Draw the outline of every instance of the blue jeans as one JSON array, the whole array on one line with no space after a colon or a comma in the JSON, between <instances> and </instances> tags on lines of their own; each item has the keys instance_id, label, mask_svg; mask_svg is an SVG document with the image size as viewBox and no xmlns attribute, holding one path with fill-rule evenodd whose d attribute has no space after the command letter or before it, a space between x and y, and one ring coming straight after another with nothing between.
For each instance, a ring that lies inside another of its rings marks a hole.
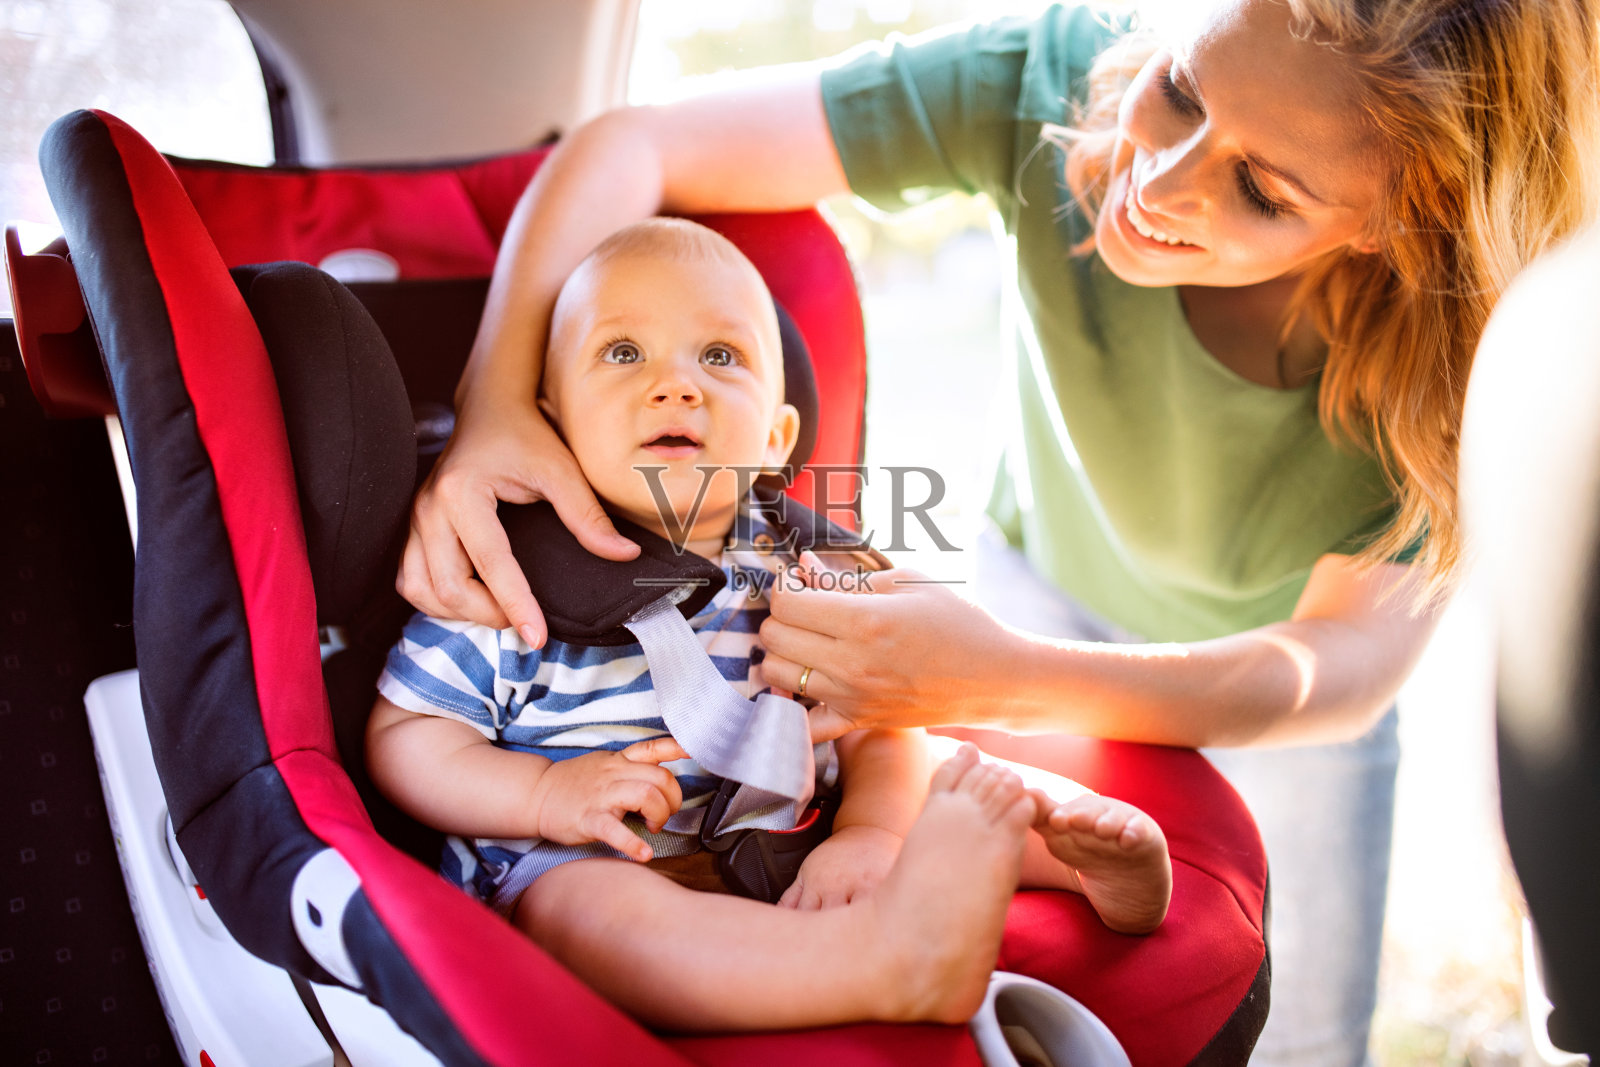
<instances>
[{"instance_id":1,"label":"blue jeans","mask_svg":"<svg viewBox=\"0 0 1600 1067\"><path fill-rule=\"evenodd\" d=\"M1371 1017L1375 1008L1399 754L1396 711L1392 708L1364 738L1344 744L1273 749L1207 749L1205 754L1239 791L1256 820L1268 853L1270 887L1269 943L1272 963L1271 1010L1250 1063L1275 1067L1359 1067L1366 1062ZM1026 631L1052 636L1127 643L1141 640L1093 615L1043 578L993 529L979 539L975 574L979 602L999 619Z\"/></svg>"}]
</instances>

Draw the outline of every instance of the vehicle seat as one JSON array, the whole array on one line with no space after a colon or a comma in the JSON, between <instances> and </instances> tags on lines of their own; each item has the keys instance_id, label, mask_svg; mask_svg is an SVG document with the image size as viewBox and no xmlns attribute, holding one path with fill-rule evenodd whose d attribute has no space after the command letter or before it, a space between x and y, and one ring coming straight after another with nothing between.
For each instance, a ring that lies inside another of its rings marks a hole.
<instances>
[{"instance_id":1,"label":"vehicle seat","mask_svg":"<svg viewBox=\"0 0 1600 1067\"><path fill-rule=\"evenodd\" d=\"M799 1033L679 1037L653 1035L594 994L515 931L379 833L339 757L327 693L346 683L370 703L365 666L325 689L318 645L319 619L342 577L313 582L324 538L295 475L279 380L264 337L283 327L282 312L256 319L227 268L270 259L326 262L332 253L367 248L399 265L399 276L364 297L390 326L387 343L359 308L321 275L290 271L310 293L294 330L318 356L385 370L384 349L395 348L412 412L371 413L383 426L444 408L465 350L420 345L399 321L429 316L424 288L443 306L472 307L513 203L543 151L436 169L318 171L242 168L162 158L128 126L101 112L75 112L53 126L40 153L76 275L115 399L79 390L56 410L116 409L122 419L137 489L139 535L134 618L146 721L180 845L229 933L258 957L310 979L358 987L445 1063L977 1063L975 1049L963 1028L859 1026ZM1264 936L1266 859L1245 806L1203 758L1191 751L1082 739L1052 739L1088 786L1135 802L1163 824L1174 856L1174 897L1166 924L1147 938L1109 932L1080 896L1055 891L1018 894L999 964L1065 989L1108 1023L1136 1064L1245 1063L1266 1015L1269 967ZM866 380L858 304L843 252L815 212L707 218L746 251L795 318L813 353L823 410L814 463L859 463ZM41 312L70 273L16 257L18 331L34 386L48 409L60 381L93 379L96 366L65 372L75 324ZM347 510L342 521L390 521L403 492L388 484ZM819 496L819 479L801 477L793 492L839 521L853 516ZM422 219L428 243L457 241L412 261L408 223ZM336 608L359 616L383 594L355 587ZM374 558L357 586L389 586L390 561ZM503 1011L507 988L538 1016ZM330 433L350 415L329 410Z\"/></svg>"}]
</instances>

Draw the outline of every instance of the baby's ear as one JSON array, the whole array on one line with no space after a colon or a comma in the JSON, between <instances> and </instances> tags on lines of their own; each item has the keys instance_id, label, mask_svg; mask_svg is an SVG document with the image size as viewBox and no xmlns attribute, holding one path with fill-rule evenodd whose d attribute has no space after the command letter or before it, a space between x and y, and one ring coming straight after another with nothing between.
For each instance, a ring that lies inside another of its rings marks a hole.
<instances>
[{"instance_id":1,"label":"baby's ear","mask_svg":"<svg viewBox=\"0 0 1600 1067\"><path fill-rule=\"evenodd\" d=\"M772 428L770 432L765 464L768 470L775 470L784 466L797 441L800 423L800 416L796 407L790 404L780 404L774 416Z\"/></svg>"}]
</instances>

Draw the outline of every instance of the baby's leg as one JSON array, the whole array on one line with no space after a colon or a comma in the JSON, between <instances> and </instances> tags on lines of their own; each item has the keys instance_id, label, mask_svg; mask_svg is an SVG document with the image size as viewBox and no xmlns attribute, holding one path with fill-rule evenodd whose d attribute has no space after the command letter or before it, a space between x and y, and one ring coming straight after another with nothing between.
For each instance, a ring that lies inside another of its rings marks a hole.
<instances>
[{"instance_id":1,"label":"baby's leg","mask_svg":"<svg viewBox=\"0 0 1600 1067\"><path fill-rule=\"evenodd\" d=\"M1129 803L1097 794L1078 783L1049 771L987 756L1019 773L1035 801L1038 814L1026 848L1021 883L1023 888L1058 888L1083 893L1107 926L1122 933L1147 933L1159 926L1165 916L1171 893L1171 865L1165 836L1154 820ZM936 753L948 751L960 742L950 737L929 737ZM966 736L976 742L980 736L975 732Z\"/></svg>"},{"instance_id":2,"label":"baby's leg","mask_svg":"<svg viewBox=\"0 0 1600 1067\"><path fill-rule=\"evenodd\" d=\"M742 898L691 892L642 867L619 860L581 860L558 867L537 880L519 903L514 920L556 958L604 995L650 1025L681 1030L739 1030L816 1026L868 1020L965 1022L980 1004L996 958L1007 908L1019 874L1023 841L1035 807L1016 778L999 768L979 763L970 747L935 774L928 800L888 877L875 892L846 906L816 911L779 908Z\"/></svg>"}]
</instances>

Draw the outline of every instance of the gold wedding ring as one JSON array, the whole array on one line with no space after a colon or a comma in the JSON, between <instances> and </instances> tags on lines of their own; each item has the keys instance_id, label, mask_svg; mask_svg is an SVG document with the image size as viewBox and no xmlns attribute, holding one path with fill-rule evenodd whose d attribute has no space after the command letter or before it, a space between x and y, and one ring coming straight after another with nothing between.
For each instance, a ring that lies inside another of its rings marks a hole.
<instances>
[{"instance_id":1,"label":"gold wedding ring","mask_svg":"<svg viewBox=\"0 0 1600 1067\"><path fill-rule=\"evenodd\" d=\"M796 694L798 697L803 698L806 696L807 687L813 668L809 666L805 666L800 676Z\"/></svg>"}]
</instances>

